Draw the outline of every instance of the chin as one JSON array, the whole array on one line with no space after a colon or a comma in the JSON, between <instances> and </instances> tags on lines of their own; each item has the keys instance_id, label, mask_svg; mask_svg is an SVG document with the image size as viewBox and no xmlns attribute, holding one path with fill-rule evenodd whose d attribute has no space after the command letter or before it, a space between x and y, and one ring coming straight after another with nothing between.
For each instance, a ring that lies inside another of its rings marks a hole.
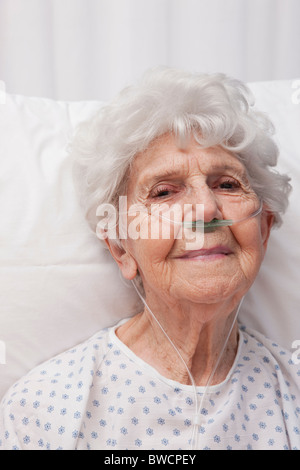
<instances>
[{"instance_id":1,"label":"chin","mask_svg":"<svg viewBox=\"0 0 300 470\"><path fill-rule=\"evenodd\" d=\"M180 301L185 299L186 301L197 304L207 304L226 303L234 301L237 302L243 297L248 290L250 286L247 280L235 275L228 277L227 275L221 278L212 277L212 279L199 277L195 284L195 280L186 281L181 287L177 285L172 291L174 297Z\"/></svg>"}]
</instances>

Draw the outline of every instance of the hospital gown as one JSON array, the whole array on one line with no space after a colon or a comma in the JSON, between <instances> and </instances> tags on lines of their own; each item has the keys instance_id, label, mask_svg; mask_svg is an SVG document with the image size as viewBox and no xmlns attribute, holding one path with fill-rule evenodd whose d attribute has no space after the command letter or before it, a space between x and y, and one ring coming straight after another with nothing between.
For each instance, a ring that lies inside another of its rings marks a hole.
<instances>
[{"instance_id":1,"label":"hospital gown","mask_svg":"<svg viewBox=\"0 0 300 470\"><path fill-rule=\"evenodd\" d=\"M107 449L111 451L121 449L187 450L196 445L198 449L211 449L215 450L300 449L300 367L291 360L291 354L257 332L240 329L239 344L235 361L226 379L221 384L210 386L199 411L199 417L196 427L194 423L196 398L199 404L205 387L197 387L196 394L193 387L163 377L156 370L139 358L117 338L114 327L101 331L85 342L61 354L36 368L12 387L2 401L0 412L0 449L66 449Z\"/></svg>"}]
</instances>

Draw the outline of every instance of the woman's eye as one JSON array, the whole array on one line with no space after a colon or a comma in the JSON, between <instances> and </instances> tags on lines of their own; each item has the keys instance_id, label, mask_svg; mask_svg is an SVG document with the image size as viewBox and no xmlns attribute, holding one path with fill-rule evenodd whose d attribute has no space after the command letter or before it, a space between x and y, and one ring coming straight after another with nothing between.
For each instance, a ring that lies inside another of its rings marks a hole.
<instances>
[{"instance_id":1,"label":"woman's eye","mask_svg":"<svg viewBox=\"0 0 300 470\"><path fill-rule=\"evenodd\" d=\"M240 189L241 186L239 182L236 180L231 179L227 179L222 181L217 184L216 183L216 187L221 189L222 190L227 190L231 191L235 190Z\"/></svg>"},{"instance_id":2,"label":"woman's eye","mask_svg":"<svg viewBox=\"0 0 300 470\"><path fill-rule=\"evenodd\" d=\"M162 190L164 191L160 191L156 196L157 197L163 197L169 195L169 191L167 190Z\"/></svg>"},{"instance_id":3,"label":"woman's eye","mask_svg":"<svg viewBox=\"0 0 300 470\"><path fill-rule=\"evenodd\" d=\"M170 188L157 188L151 193L151 197L156 198L162 198L170 195L172 191Z\"/></svg>"}]
</instances>

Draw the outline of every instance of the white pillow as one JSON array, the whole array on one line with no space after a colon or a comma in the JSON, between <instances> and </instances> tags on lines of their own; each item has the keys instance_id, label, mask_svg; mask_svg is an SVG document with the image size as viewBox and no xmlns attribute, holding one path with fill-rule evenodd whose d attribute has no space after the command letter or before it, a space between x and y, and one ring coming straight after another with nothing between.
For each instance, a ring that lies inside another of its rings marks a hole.
<instances>
[{"instance_id":1,"label":"white pillow","mask_svg":"<svg viewBox=\"0 0 300 470\"><path fill-rule=\"evenodd\" d=\"M0 397L9 386L35 365L87 338L103 327L113 324L137 310L137 299L134 292L126 287L120 276L116 265L103 245L89 229L79 208L73 186L71 163L67 153L67 145L78 122L90 116L102 104L92 102L64 103L43 99L7 95L5 104L0 106L0 212L1 216L0 245L0 284L1 288L0 339L6 346L6 364L0 365Z\"/></svg>"},{"instance_id":2,"label":"white pillow","mask_svg":"<svg viewBox=\"0 0 300 470\"><path fill-rule=\"evenodd\" d=\"M98 102L58 102L46 99L7 95L5 104L0 104L0 212L1 216L0 245L0 282L1 290L0 333L0 398L12 383L37 364L85 339L103 327L109 326L139 310L140 303L134 291L122 280L117 267L101 243L89 229L78 206L72 182L71 163L67 153L67 145L77 124L88 117L102 105ZM290 348L293 340L300 339L298 312L298 268L300 264L299 231L299 190L297 186L300 176L299 141L300 105L292 102L292 95L297 98L290 81L251 84L260 108L267 111L277 126L277 137L282 150L280 168L292 175L294 187L289 210L282 228L272 233L269 251L258 279L244 301L241 316L243 322L258 329Z\"/></svg>"},{"instance_id":3,"label":"white pillow","mask_svg":"<svg viewBox=\"0 0 300 470\"><path fill-rule=\"evenodd\" d=\"M300 79L249 84L256 100L256 106L270 116L276 128L275 138L280 148L280 154L277 169L290 175L293 189L290 199L290 205L284 217L282 226L272 231L266 256L259 273L254 284L245 297L240 317L241 322L250 326L270 337L292 351L294 341L300 341L300 309L299 305L300 269L300 158Z\"/></svg>"}]
</instances>

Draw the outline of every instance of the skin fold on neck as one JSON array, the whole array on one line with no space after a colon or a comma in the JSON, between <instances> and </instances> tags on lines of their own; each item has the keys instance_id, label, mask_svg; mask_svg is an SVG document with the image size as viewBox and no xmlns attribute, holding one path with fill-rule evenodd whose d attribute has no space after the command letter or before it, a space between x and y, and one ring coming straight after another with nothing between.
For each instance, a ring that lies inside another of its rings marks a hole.
<instances>
[{"instance_id":1,"label":"skin fold on neck","mask_svg":"<svg viewBox=\"0 0 300 470\"><path fill-rule=\"evenodd\" d=\"M116 333L120 340L139 357L154 368L165 377L183 384L192 385L186 367L187 366L194 379L196 386L205 386L207 382L223 348L225 342L235 317L236 309L225 314L226 306L214 305L204 306L200 305L192 306L184 313L180 307L164 308L160 301L160 314L155 313L157 319L161 326L157 323L150 312L146 309L117 329ZM211 385L221 383L227 376L236 356L238 344L238 330L237 323L235 323L219 365L214 376L211 381ZM172 345L163 332L162 327L174 344L186 364L185 366Z\"/></svg>"}]
</instances>

